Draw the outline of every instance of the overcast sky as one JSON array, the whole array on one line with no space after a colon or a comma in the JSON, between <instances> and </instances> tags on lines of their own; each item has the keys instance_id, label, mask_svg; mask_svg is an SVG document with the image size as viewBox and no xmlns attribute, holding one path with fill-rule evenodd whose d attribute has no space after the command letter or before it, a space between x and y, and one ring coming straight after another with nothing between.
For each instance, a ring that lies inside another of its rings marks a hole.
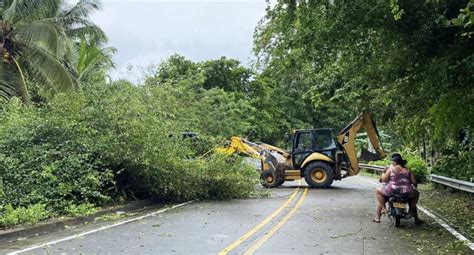
<instances>
[{"instance_id":1,"label":"overcast sky","mask_svg":"<svg viewBox=\"0 0 474 255\"><path fill-rule=\"evenodd\" d=\"M243 64L247 64L252 57L252 39L254 30L258 22L265 14L265 0L146 0L103 0L103 10L92 16L93 21L103 29L109 37L111 46L117 47L118 51L114 59L119 69L111 74L115 79L127 76L126 67L130 65L141 67L145 67L151 64L155 64L175 53L179 53L194 61L218 58L224 56L240 60Z\"/></svg>"}]
</instances>

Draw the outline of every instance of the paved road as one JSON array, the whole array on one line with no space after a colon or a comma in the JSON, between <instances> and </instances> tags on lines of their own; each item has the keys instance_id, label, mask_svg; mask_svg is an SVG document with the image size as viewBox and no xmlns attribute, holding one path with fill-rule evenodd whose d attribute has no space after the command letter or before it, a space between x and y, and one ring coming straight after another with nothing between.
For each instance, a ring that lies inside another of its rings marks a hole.
<instances>
[{"instance_id":1,"label":"paved road","mask_svg":"<svg viewBox=\"0 0 474 255\"><path fill-rule=\"evenodd\" d=\"M421 251L418 244L404 237L412 235L415 228L411 221L405 221L403 229L396 229L391 226L388 218L384 218L381 224L371 223L375 206L374 195L374 185L366 177L352 177L333 184L331 189L322 190L308 189L306 184L296 182L286 183L280 188L271 190L272 195L268 198L225 201L196 202L136 221L109 228L110 222L92 224L80 228L0 246L0 254L30 249L19 254L219 254L374 254L378 253L401 254L412 254ZM433 231L432 236L423 236L424 239L440 240L439 232ZM94 232L74 239L71 236L88 231ZM47 246L39 247L43 244L52 241L56 243ZM97 231L101 226L107 229Z\"/></svg>"}]
</instances>

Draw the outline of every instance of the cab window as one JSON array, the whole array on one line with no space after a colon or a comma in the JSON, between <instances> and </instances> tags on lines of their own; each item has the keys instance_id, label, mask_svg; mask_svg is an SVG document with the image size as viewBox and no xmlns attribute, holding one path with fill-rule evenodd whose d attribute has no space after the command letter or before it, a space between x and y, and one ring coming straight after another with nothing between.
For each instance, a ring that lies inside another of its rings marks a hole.
<instances>
[{"instance_id":1,"label":"cab window","mask_svg":"<svg viewBox=\"0 0 474 255\"><path fill-rule=\"evenodd\" d=\"M295 148L295 152L299 152L308 151L312 150L312 135L310 132L306 132L304 133L299 133L297 136L296 144Z\"/></svg>"},{"instance_id":2,"label":"cab window","mask_svg":"<svg viewBox=\"0 0 474 255\"><path fill-rule=\"evenodd\" d=\"M315 143L314 146L316 150L321 150L330 149L336 147L332 134L331 130L316 130L315 133L315 140L314 138Z\"/></svg>"}]
</instances>

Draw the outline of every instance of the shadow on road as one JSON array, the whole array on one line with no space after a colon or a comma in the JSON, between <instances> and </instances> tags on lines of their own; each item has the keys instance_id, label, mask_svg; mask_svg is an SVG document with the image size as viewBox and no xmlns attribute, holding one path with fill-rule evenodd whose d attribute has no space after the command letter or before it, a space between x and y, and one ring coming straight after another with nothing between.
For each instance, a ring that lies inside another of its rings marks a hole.
<instances>
[{"instance_id":1,"label":"shadow on road","mask_svg":"<svg viewBox=\"0 0 474 255\"><path fill-rule=\"evenodd\" d=\"M327 190L339 192L337 191L348 191L363 190L362 188L348 187L332 186L328 188L309 188L312 190L327 191ZM306 185L282 185L274 189L278 190L293 189L300 187L301 189L309 187ZM266 190L270 190L268 191L274 190L272 189L263 189Z\"/></svg>"}]
</instances>

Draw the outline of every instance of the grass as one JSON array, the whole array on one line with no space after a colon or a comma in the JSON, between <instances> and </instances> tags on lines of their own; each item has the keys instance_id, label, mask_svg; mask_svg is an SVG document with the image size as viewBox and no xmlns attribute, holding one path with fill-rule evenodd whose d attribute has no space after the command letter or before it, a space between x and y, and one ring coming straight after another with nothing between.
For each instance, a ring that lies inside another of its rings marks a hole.
<instances>
[{"instance_id":1,"label":"grass","mask_svg":"<svg viewBox=\"0 0 474 255\"><path fill-rule=\"evenodd\" d=\"M412 225L412 226L403 227L399 229L401 238L414 245L418 254L469 254L470 250L464 243L458 240L447 232L446 230L434 221L429 219L426 219L424 224L417 226Z\"/></svg>"},{"instance_id":2,"label":"grass","mask_svg":"<svg viewBox=\"0 0 474 255\"><path fill-rule=\"evenodd\" d=\"M41 204L38 204L27 207L22 207L14 208L10 205L5 205L7 206L0 205L0 230L7 229L20 224L35 224L42 220L47 218L50 216L50 212L47 210L45 205Z\"/></svg>"},{"instance_id":3,"label":"grass","mask_svg":"<svg viewBox=\"0 0 474 255\"><path fill-rule=\"evenodd\" d=\"M474 240L474 195L442 187L436 186L432 184L425 184L418 187L421 193L420 204L421 204L448 221L448 223L464 235L470 240Z\"/></svg>"}]
</instances>

